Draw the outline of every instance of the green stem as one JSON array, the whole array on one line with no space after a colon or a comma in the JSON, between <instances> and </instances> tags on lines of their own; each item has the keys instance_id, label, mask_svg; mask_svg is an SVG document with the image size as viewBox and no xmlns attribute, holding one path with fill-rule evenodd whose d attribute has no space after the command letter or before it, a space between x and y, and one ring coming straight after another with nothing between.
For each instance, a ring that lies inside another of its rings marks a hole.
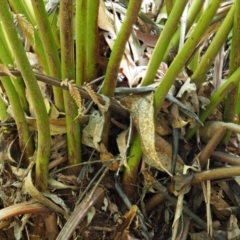
<instances>
[{"instance_id":1,"label":"green stem","mask_svg":"<svg viewBox=\"0 0 240 240\"><path fill-rule=\"evenodd\" d=\"M121 61L124 54L125 48L126 45L132 31L132 25L136 22L137 18L141 5L141 1L137 0L130 0L128 5L127 12L115 42L113 47L109 61L105 78L103 84L102 93L107 96L110 97L114 96L114 93L117 82L117 78ZM107 111L104 115L105 120L102 137L102 141L107 147L109 134L110 124L110 120L111 112Z\"/></svg>"},{"instance_id":2,"label":"green stem","mask_svg":"<svg viewBox=\"0 0 240 240\"><path fill-rule=\"evenodd\" d=\"M235 1L235 10L234 17L233 32L232 39L230 56L229 71L229 77L240 65L240 14L240 1ZM235 114L239 113L240 111L240 106L238 102L238 107L235 106L237 106L238 98L239 86L238 84L226 98L224 110L224 122L233 122L233 121Z\"/></svg>"},{"instance_id":3,"label":"green stem","mask_svg":"<svg viewBox=\"0 0 240 240\"><path fill-rule=\"evenodd\" d=\"M125 49L126 44L132 31L132 27L135 22L136 22L137 18L141 5L141 1L139 0L130 0L129 3L125 18L123 22L115 42L113 47L107 68L107 70L105 78L103 84L102 93L107 96L111 97L114 96L114 91L116 86L118 73L119 72L119 68Z\"/></svg>"},{"instance_id":4,"label":"green stem","mask_svg":"<svg viewBox=\"0 0 240 240\"><path fill-rule=\"evenodd\" d=\"M74 69L75 71L74 60L74 47L73 24L73 7L72 0L62 0L60 3L60 29L61 51L61 57L62 75L64 79L75 79ZM63 95L64 99L66 118L67 137L68 149L68 160L71 165L79 163L81 158L81 151L80 130L80 125L79 121L73 121L78 114L78 110L73 98L70 95L68 91L64 91Z\"/></svg>"},{"instance_id":5,"label":"green stem","mask_svg":"<svg viewBox=\"0 0 240 240\"><path fill-rule=\"evenodd\" d=\"M15 88L15 90L18 95L18 101L20 100L23 110L24 111L27 113L29 113L29 107L27 102L25 89L25 85L22 79L18 77L19 78L13 79L11 79L11 81ZM12 51L10 50L10 46L5 44L3 35L3 30L1 27L0 32L0 57L2 61L5 66L14 65L14 60L12 57Z\"/></svg>"},{"instance_id":6,"label":"green stem","mask_svg":"<svg viewBox=\"0 0 240 240\"><path fill-rule=\"evenodd\" d=\"M86 71L87 69L86 65L87 61L86 58L87 54L86 50L87 48L86 44L87 40L87 30L86 25L87 19L86 21L87 15L87 5L86 7L87 2L84 0L80 0L76 1L76 84L80 86L86 81L86 77L87 75Z\"/></svg>"},{"instance_id":7,"label":"green stem","mask_svg":"<svg viewBox=\"0 0 240 240\"><path fill-rule=\"evenodd\" d=\"M139 167L141 162L142 152L141 146L140 137L138 133L136 133L135 137L134 137L130 147L129 156L130 156L127 162L128 166L128 169L127 166L124 170L123 179L123 185L124 191L129 198L132 199L137 196L136 195L135 193L136 189L138 176Z\"/></svg>"},{"instance_id":8,"label":"green stem","mask_svg":"<svg viewBox=\"0 0 240 240\"><path fill-rule=\"evenodd\" d=\"M208 70L211 66L219 51L223 45L227 38L230 31L231 31L233 22L234 12L235 6L233 5L227 15L220 27L210 46L209 47L202 58L201 61L196 70L193 74L191 78L191 81L195 83L199 88L201 84L202 84L205 79L205 76Z\"/></svg>"},{"instance_id":9,"label":"green stem","mask_svg":"<svg viewBox=\"0 0 240 240\"><path fill-rule=\"evenodd\" d=\"M49 72L46 57L41 40L37 31L34 27L35 21L36 20L32 18L30 13L30 6L27 8L24 7L22 1L9 0L11 7L14 11L15 13L19 14L23 14L26 18L26 19L32 26L34 34L31 34L31 31L29 31L29 26L27 26L22 22L20 21L18 24L20 25L21 29L22 30L37 56L43 68L45 73L48 74Z\"/></svg>"},{"instance_id":10,"label":"green stem","mask_svg":"<svg viewBox=\"0 0 240 240\"><path fill-rule=\"evenodd\" d=\"M200 12L203 5L204 1L193 1L189 10L187 20L186 32L187 34L190 28L193 24L199 13ZM180 35L180 25L177 30L171 40L170 44L169 44L167 49L165 53L164 59L163 60L164 62L168 62L169 55L168 55L170 50L173 49L174 52L177 52L178 47L179 43Z\"/></svg>"},{"instance_id":11,"label":"green stem","mask_svg":"<svg viewBox=\"0 0 240 240\"><path fill-rule=\"evenodd\" d=\"M88 0L87 3L87 44L86 42L87 48L87 82L89 82L95 79L96 77L97 62L98 44L98 38L99 40L98 31L98 16L99 0Z\"/></svg>"},{"instance_id":12,"label":"green stem","mask_svg":"<svg viewBox=\"0 0 240 240\"><path fill-rule=\"evenodd\" d=\"M1 122L5 122L9 117L9 116L7 112L7 106L3 100L2 99L1 97L0 100L0 120Z\"/></svg>"},{"instance_id":13,"label":"green stem","mask_svg":"<svg viewBox=\"0 0 240 240\"><path fill-rule=\"evenodd\" d=\"M174 2L173 4L173 0L165 0L165 3L168 17L171 13L173 8Z\"/></svg>"},{"instance_id":14,"label":"green stem","mask_svg":"<svg viewBox=\"0 0 240 240\"><path fill-rule=\"evenodd\" d=\"M7 29L6 33L14 55L15 57L16 63L21 73L27 88L29 91L32 105L36 115L38 132L38 147L36 157L36 181L35 183L39 190L46 190L48 185L48 163L50 152L50 131L47 113L43 100L42 95L38 86L36 78L30 65L24 49L20 40L18 36L16 28L7 1L0 1L0 14L1 20L5 29Z\"/></svg>"},{"instance_id":15,"label":"green stem","mask_svg":"<svg viewBox=\"0 0 240 240\"><path fill-rule=\"evenodd\" d=\"M142 81L141 85L144 86L148 85L154 82L155 77L160 65L160 64L163 60L166 51L170 41L172 37L175 32L181 17L183 11L187 3L187 1L176 1L174 5L170 15L161 33L154 50L147 68L145 76Z\"/></svg>"},{"instance_id":16,"label":"green stem","mask_svg":"<svg viewBox=\"0 0 240 240\"><path fill-rule=\"evenodd\" d=\"M14 79L9 77L5 77L1 79L9 99L13 114L15 120L19 135L19 140L20 148L24 154L24 162L27 163L33 154L33 143L25 117L24 110L27 114L29 110L28 105L25 94L25 86L21 78ZM5 44L3 34L4 29L1 26L0 33L0 57L4 65L7 66L10 64L13 65L14 63L12 56L12 52L7 48L11 46ZM6 116L7 112L1 114ZM6 108L5 103L2 107Z\"/></svg>"},{"instance_id":17,"label":"green stem","mask_svg":"<svg viewBox=\"0 0 240 240\"><path fill-rule=\"evenodd\" d=\"M35 20L32 14L32 11L30 11L31 3L30 5L28 4L27 6L26 1L20 1L8 0L9 3L11 7L13 12L16 14L20 14L24 15L24 16L27 20L33 24L35 24Z\"/></svg>"},{"instance_id":18,"label":"green stem","mask_svg":"<svg viewBox=\"0 0 240 240\"><path fill-rule=\"evenodd\" d=\"M29 163L30 159L33 155L34 151L34 146L30 131L27 123L26 120L23 108L20 101L19 100L18 94L15 89L10 78L11 77L2 77L1 80L5 89L10 102L11 108L17 128L18 132L20 148L23 154L24 158L24 163L27 164Z\"/></svg>"},{"instance_id":19,"label":"green stem","mask_svg":"<svg viewBox=\"0 0 240 240\"><path fill-rule=\"evenodd\" d=\"M240 66L229 78L212 96L210 99L210 103L205 110L201 111L199 118L203 123L209 115L210 115L213 110L231 91L239 85L240 77ZM189 130L185 136L185 137L188 141L194 134L200 126L201 125L197 125L197 126Z\"/></svg>"},{"instance_id":20,"label":"green stem","mask_svg":"<svg viewBox=\"0 0 240 240\"><path fill-rule=\"evenodd\" d=\"M53 37L48 19L45 9L45 4L44 6L43 0L31 0L36 19L38 26L39 33L43 46L46 55L47 61L49 68L50 75L54 77L62 79L61 78L61 66L57 48ZM64 109L62 90L58 88L54 87L53 86L54 97L55 103L58 109L63 111Z\"/></svg>"},{"instance_id":21,"label":"green stem","mask_svg":"<svg viewBox=\"0 0 240 240\"><path fill-rule=\"evenodd\" d=\"M221 1L222 0L212 0L209 4L207 9L203 13L191 34L181 50L170 66L167 72L163 78L155 92L154 97L155 115L157 114L161 107L166 95L167 94L175 79L179 73L183 68L196 47L201 38L209 25L212 19L216 12Z\"/></svg>"}]
</instances>

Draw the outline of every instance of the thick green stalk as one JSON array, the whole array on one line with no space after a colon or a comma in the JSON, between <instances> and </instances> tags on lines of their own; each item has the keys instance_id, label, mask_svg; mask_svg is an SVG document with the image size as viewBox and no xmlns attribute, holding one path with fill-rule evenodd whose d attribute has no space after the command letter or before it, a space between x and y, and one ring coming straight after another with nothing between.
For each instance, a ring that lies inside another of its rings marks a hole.
<instances>
[{"instance_id":1,"label":"thick green stalk","mask_svg":"<svg viewBox=\"0 0 240 240\"><path fill-rule=\"evenodd\" d=\"M183 11L187 3L187 1L176 1L174 5L170 15L161 33L154 50L147 68L145 76L142 81L141 85L144 86L148 85L154 82L155 77L158 69L159 69L160 64L163 60L166 51L172 37L175 32L181 17Z\"/></svg>"},{"instance_id":2,"label":"thick green stalk","mask_svg":"<svg viewBox=\"0 0 240 240\"><path fill-rule=\"evenodd\" d=\"M233 32L232 39L230 56L229 71L229 77L240 65L240 14L240 1L235 1L235 10L234 17ZM238 102L238 107L236 107L239 98L238 94L239 90L239 84L226 98L224 110L224 122L233 122L233 121L235 114L236 114L240 113L240 105Z\"/></svg>"},{"instance_id":3,"label":"thick green stalk","mask_svg":"<svg viewBox=\"0 0 240 240\"><path fill-rule=\"evenodd\" d=\"M20 148L23 154L24 158L24 163L27 164L32 156L33 156L34 150L34 146L33 142L25 116L24 111L19 100L18 94L15 89L10 78L11 77L1 77L1 80L3 85L5 89L10 102L13 115L17 128L18 132Z\"/></svg>"},{"instance_id":4,"label":"thick green stalk","mask_svg":"<svg viewBox=\"0 0 240 240\"><path fill-rule=\"evenodd\" d=\"M210 99L210 103L205 110L201 111L199 118L203 123L209 115L210 115L213 110L231 91L239 85L240 77L240 67L238 67L238 68L229 78L212 96ZM200 126L201 125L197 125L195 128L189 129L189 130L185 136L185 137L188 141L194 134Z\"/></svg>"},{"instance_id":5,"label":"thick green stalk","mask_svg":"<svg viewBox=\"0 0 240 240\"><path fill-rule=\"evenodd\" d=\"M129 38L132 31L132 27L135 22L136 22L137 18L141 5L141 1L139 0L130 0L128 6L126 14L118 35L114 44L109 61L105 78L103 84L102 93L107 96L110 97L114 96L114 93L117 82L117 78L119 71L120 64L124 53L126 44ZM104 114L105 122L104 126L103 128L102 141L107 147L110 125L110 119L111 113L112 112L108 111Z\"/></svg>"},{"instance_id":6,"label":"thick green stalk","mask_svg":"<svg viewBox=\"0 0 240 240\"><path fill-rule=\"evenodd\" d=\"M59 13L58 15L58 8L56 8L48 17L51 29L51 30L55 44L57 49L60 49L60 36L58 22L59 18L58 20Z\"/></svg>"},{"instance_id":7,"label":"thick green stalk","mask_svg":"<svg viewBox=\"0 0 240 240\"><path fill-rule=\"evenodd\" d=\"M34 109L37 121L38 137L38 145L36 157L36 179L35 183L38 188L43 191L47 189L48 185L48 164L50 152L50 131L47 112L43 100L42 95L38 86L36 78L30 65L24 49L20 40L18 36L17 32L7 1L0 1L0 17L2 22L5 29L7 29L6 33L8 37L9 42L11 46L13 54L14 54L17 66L21 73L27 88L29 92L33 108Z\"/></svg>"},{"instance_id":8,"label":"thick green stalk","mask_svg":"<svg viewBox=\"0 0 240 240\"><path fill-rule=\"evenodd\" d=\"M18 101L20 100L23 110L24 111L27 113L29 113L29 106L26 98L25 85L22 79L18 77L15 79L11 79L12 83L13 84L15 88L16 94L18 94ZM1 27L0 32L0 57L2 61L5 66L14 65L14 60L12 57L12 53L9 47L11 46L5 44L3 34L3 30Z\"/></svg>"},{"instance_id":9,"label":"thick green stalk","mask_svg":"<svg viewBox=\"0 0 240 240\"><path fill-rule=\"evenodd\" d=\"M233 5L227 15L216 34L211 44L205 53L201 60L201 61L196 70L193 74L191 78L191 81L195 83L199 88L205 79L205 76L207 72L211 66L219 51L228 37L228 35L232 28L233 22L234 13L235 5Z\"/></svg>"},{"instance_id":10,"label":"thick green stalk","mask_svg":"<svg viewBox=\"0 0 240 240\"><path fill-rule=\"evenodd\" d=\"M25 0L23 1L17 1L17 2L21 2L21 5L22 5L25 10L26 11L31 23L35 26L36 25L36 21L34 13L31 2L31 0ZM13 1L15 0L11 0L9 1ZM20 4L20 3L17 3L19 4Z\"/></svg>"},{"instance_id":11,"label":"thick green stalk","mask_svg":"<svg viewBox=\"0 0 240 240\"><path fill-rule=\"evenodd\" d=\"M86 65L87 61L86 58L87 54L86 50L87 48L86 44L87 40L87 30L86 26L87 20L87 8L86 4L87 4L86 0L80 0L76 1L76 31L75 29L76 35L76 84L80 86L85 82L87 78L85 77L87 76L86 72L87 68Z\"/></svg>"},{"instance_id":12,"label":"thick green stalk","mask_svg":"<svg viewBox=\"0 0 240 240\"><path fill-rule=\"evenodd\" d=\"M0 35L1 41L1 45L3 45L2 47L6 50L4 51L8 51L9 54L6 56L5 56L9 61L9 62L13 61L14 57L13 59L13 54L11 50L10 44L9 44L5 29L4 28L2 23L0 20L0 31L1 37Z\"/></svg>"},{"instance_id":13,"label":"thick green stalk","mask_svg":"<svg viewBox=\"0 0 240 240\"><path fill-rule=\"evenodd\" d=\"M33 24L35 24L35 20L32 14L31 15L31 11L29 11L31 6L28 6L25 1L18 1L12 0L8 0L9 3L11 7L13 12L16 14L23 14L26 18L27 20Z\"/></svg>"},{"instance_id":14,"label":"thick green stalk","mask_svg":"<svg viewBox=\"0 0 240 240\"><path fill-rule=\"evenodd\" d=\"M96 78L97 62L98 44L99 40L98 31L98 16L99 0L87 0L87 44L86 42L87 48L87 82L89 82L95 79Z\"/></svg>"},{"instance_id":15,"label":"thick green stalk","mask_svg":"<svg viewBox=\"0 0 240 240\"><path fill-rule=\"evenodd\" d=\"M190 28L193 24L199 13L200 12L203 5L204 1L193 1L190 8L188 13L187 20L186 33L188 32ZM169 55L168 55L170 50L173 49L173 51L177 53L178 45L179 45L180 33L180 25L177 30L171 40L170 44L169 44L167 49L165 53L164 59L163 60L164 62L168 62Z\"/></svg>"},{"instance_id":16,"label":"thick green stalk","mask_svg":"<svg viewBox=\"0 0 240 240\"><path fill-rule=\"evenodd\" d=\"M192 58L191 59L190 63L189 63L188 67L193 73L197 68L198 64L200 60L199 61L200 57L200 51L201 50L197 49L194 54Z\"/></svg>"},{"instance_id":17,"label":"thick green stalk","mask_svg":"<svg viewBox=\"0 0 240 240\"><path fill-rule=\"evenodd\" d=\"M155 92L154 97L155 115L157 114L161 107L166 95L167 94L175 79L179 73L183 68L191 55L195 49L199 41L203 35L210 23L217 10L221 0L213 0L209 3L208 7L204 12L200 18L193 31L186 42L183 47L170 66L167 72L163 78Z\"/></svg>"},{"instance_id":18,"label":"thick green stalk","mask_svg":"<svg viewBox=\"0 0 240 240\"><path fill-rule=\"evenodd\" d=\"M31 0L36 19L38 26L39 33L43 46L46 55L47 61L49 68L50 75L54 77L62 79L61 78L61 66L57 48L53 37L48 19L43 1L44 0ZM53 86L54 97L55 103L58 109L63 111L64 109L63 97L62 90L58 88L54 87Z\"/></svg>"},{"instance_id":19,"label":"thick green stalk","mask_svg":"<svg viewBox=\"0 0 240 240\"><path fill-rule=\"evenodd\" d=\"M173 4L173 0L165 0L165 3L168 17L171 13L173 8L174 2Z\"/></svg>"},{"instance_id":20,"label":"thick green stalk","mask_svg":"<svg viewBox=\"0 0 240 240\"><path fill-rule=\"evenodd\" d=\"M73 28L73 7L72 0L61 0L60 5L60 29L61 51L61 61L62 77L65 79L74 79L75 77L74 70L75 72L74 59L74 38L73 33L74 35ZM80 125L79 121L74 121L74 120L78 114L78 110L73 98L70 95L68 91L64 91L63 95L64 99L66 118L67 135L68 153L68 161L71 165L79 163L81 158L81 151L80 130Z\"/></svg>"},{"instance_id":21,"label":"thick green stalk","mask_svg":"<svg viewBox=\"0 0 240 240\"><path fill-rule=\"evenodd\" d=\"M136 22L137 18L141 5L141 1L139 0L130 0L129 3L125 18L123 22L115 42L113 47L107 68L107 70L103 85L102 92L105 95L110 97L114 96L114 93L117 81L118 71L119 73L119 68L125 49L126 44L132 31L132 27L135 22Z\"/></svg>"},{"instance_id":22,"label":"thick green stalk","mask_svg":"<svg viewBox=\"0 0 240 240\"><path fill-rule=\"evenodd\" d=\"M9 116L7 112L7 106L4 102L2 98L0 98L0 121L3 122L7 120Z\"/></svg>"},{"instance_id":23,"label":"thick green stalk","mask_svg":"<svg viewBox=\"0 0 240 240\"><path fill-rule=\"evenodd\" d=\"M128 166L128 169L127 166L124 170L123 179L123 187L124 191L128 197L132 200L136 196L135 192L136 192L137 181L138 177L139 168L141 161L142 153L140 137L138 133L136 133L135 137L134 137L130 147L129 156L130 156L127 162Z\"/></svg>"}]
</instances>

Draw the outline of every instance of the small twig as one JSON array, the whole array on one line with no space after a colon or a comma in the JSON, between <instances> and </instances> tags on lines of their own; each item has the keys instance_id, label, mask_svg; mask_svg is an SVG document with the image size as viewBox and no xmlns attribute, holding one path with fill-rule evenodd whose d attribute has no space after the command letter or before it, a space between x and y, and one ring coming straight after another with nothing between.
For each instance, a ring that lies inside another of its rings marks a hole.
<instances>
[{"instance_id":1,"label":"small twig","mask_svg":"<svg viewBox=\"0 0 240 240\"><path fill-rule=\"evenodd\" d=\"M173 138L172 143L173 141L173 152L172 157L171 172L174 176L175 173L175 170L177 161L179 146L179 133L177 128L172 128Z\"/></svg>"},{"instance_id":2,"label":"small twig","mask_svg":"<svg viewBox=\"0 0 240 240\"><path fill-rule=\"evenodd\" d=\"M64 90L68 90L68 87L63 85L61 87L61 84L62 80L60 79L49 76L44 75L40 73L34 73L37 80L43 82L52 86L55 86L60 88ZM124 116L129 116L129 115L128 111L119 104L116 100L111 98L110 101L110 109L114 111L119 113ZM78 86L78 89L82 98L85 98L91 100L91 96L82 88ZM15 76L21 77L21 73L19 71L10 69L10 72ZM101 95L97 94L97 97L100 103L103 104L105 103L104 99L102 99ZM6 76L8 75L4 72L0 71L0 76Z\"/></svg>"}]
</instances>

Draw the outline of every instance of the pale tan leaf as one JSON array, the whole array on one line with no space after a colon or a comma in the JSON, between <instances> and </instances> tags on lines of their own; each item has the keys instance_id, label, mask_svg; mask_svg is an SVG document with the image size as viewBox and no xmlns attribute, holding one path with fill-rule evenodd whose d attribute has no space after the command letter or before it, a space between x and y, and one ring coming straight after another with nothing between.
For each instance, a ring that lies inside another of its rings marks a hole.
<instances>
[{"instance_id":1,"label":"pale tan leaf","mask_svg":"<svg viewBox=\"0 0 240 240\"><path fill-rule=\"evenodd\" d=\"M98 111L93 111L90 117L88 125L83 129L82 143L97 150L97 151L101 150L99 148L99 144L101 140L102 130L103 132L104 117L100 115Z\"/></svg>"},{"instance_id":2,"label":"pale tan leaf","mask_svg":"<svg viewBox=\"0 0 240 240\"><path fill-rule=\"evenodd\" d=\"M171 161L164 161L167 165L163 164L163 159L172 159L164 152L158 154L155 147L155 131L154 118L153 99L153 95L151 92L150 94L138 96L139 95L133 95L125 98L121 100L121 103L130 110L133 120L134 124L137 129L140 136L142 151L146 157L145 159L146 163L155 168L161 171L165 171L171 176L170 172L171 165Z\"/></svg>"},{"instance_id":3,"label":"pale tan leaf","mask_svg":"<svg viewBox=\"0 0 240 240\"><path fill-rule=\"evenodd\" d=\"M115 31L114 22L112 14L108 11L105 5L104 0L100 0L99 5L98 23L99 28L104 29L102 30L108 31L113 34L114 34L115 37Z\"/></svg>"},{"instance_id":4,"label":"pale tan leaf","mask_svg":"<svg viewBox=\"0 0 240 240\"><path fill-rule=\"evenodd\" d=\"M127 139L129 131L128 129L124 131L119 134L118 134L117 138L116 142L117 140L117 144L120 154L122 160L123 160L125 168L126 167L128 167L127 162L126 155L127 143Z\"/></svg>"},{"instance_id":5,"label":"pale tan leaf","mask_svg":"<svg viewBox=\"0 0 240 240\"><path fill-rule=\"evenodd\" d=\"M40 192L36 189L32 182L31 173L33 172L30 170L27 177L26 176L25 183L25 188L29 195L36 201L46 206L55 212L62 214L67 220L69 217L68 213L63 210L63 209L53 202L47 198Z\"/></svg>"},{"instance_id":6,"label":"pale tan leaf","mask_svg":"<svg viewBox=\"0 0 240 240\"><path fill-rule=\"evenodd\" d=\"M125 53L122 58L120 65L120 69L122 73L126 76L128 80L130 85L131 85L131 81L133 78L134 70L136 66L136 65L132 59L131 54L130 56L129 49L128 51L126 47L125 52ZM114 39L110 38L109 39L109 34L105 32L103 35L111 50L112 50L114 43Z\"/></svg>"},{"instance_id":7,"label":"pale tan leaf","mask_svg":"<svg viewBox=\"0 0 240 240\"><path fill-rule=\"evenodd\" d=\"M49 178L48 180L49 188L52 189L56 190L57 189L71 189L76 190L79 188L76 186L72 185L68 185L58 181L52 178Z\"/></svg>"}]
</instances>

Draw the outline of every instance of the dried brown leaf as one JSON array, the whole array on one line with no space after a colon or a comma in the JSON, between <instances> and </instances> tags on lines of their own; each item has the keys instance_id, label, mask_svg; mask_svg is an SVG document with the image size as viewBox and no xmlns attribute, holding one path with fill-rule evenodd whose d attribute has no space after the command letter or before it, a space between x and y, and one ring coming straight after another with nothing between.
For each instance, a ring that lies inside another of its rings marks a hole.
<instances>
[{"instance_id":1,"label":"dried brown leaf","mask_svg":"<svg viewBox=\"0 0 240 240\"><path fill-rule=\"evenodd\" d=\"M169 171L171 167L171 161L167 163L167 165L163 164L162 158L169 159L166 153L162 153L161 158L158 157L160 156L157 152L155 148L155 131L154 118L153 99L153 95L151 92L150 94L144 95L138 96L140 95L135 95L129 96L121 100L121 103L130 110L133 121L136 128L140 136L142 151L146 157L145 159L146 163L155 168L161 171L165 171L171 176Z\"/></svg>"},{"instance_id":2,"label":"dried brown leaf","mask_svg":"<svg viewBox=\"0 0 240 240\"><path fill-rule=\"evenodd\" d=\"M115 30L113 16L107 9L103 0L100 0L99 5L98 23L99 28L104 29L102 30L108 31L113 34L115 35Z\"/></svg>"},{"instance_id":3,"label":"dried brown leaf","mask_svg":"<svg viewBox=\"0 0 240 240\"><path fill-rule=\"evenodd\" d=\"M67 213L60 207L47 198L35 188L32 182L31 173L33 172L29 171L28 175L25 180L25 188L28 193L32 198L38 202L44 204L42 205L46 206L51 209L55 212L62 214L67 220L69 217L68 213Z\"/></svg>"},{"instance_id":4,"label":"dried brown leaf","mask_svg":"<svg viewBox=\"0 0 240 240\"><path fill-rule=\"evenodd\" d=\"M114 238L114 240L119 240L128 239L129 231L130 224L131 224L135 216L138 209L139 208L135 205L133 205L129 211L123 216L122 220L122 224L121 224L117 226Z\"/></svg>"}]
</instances>

